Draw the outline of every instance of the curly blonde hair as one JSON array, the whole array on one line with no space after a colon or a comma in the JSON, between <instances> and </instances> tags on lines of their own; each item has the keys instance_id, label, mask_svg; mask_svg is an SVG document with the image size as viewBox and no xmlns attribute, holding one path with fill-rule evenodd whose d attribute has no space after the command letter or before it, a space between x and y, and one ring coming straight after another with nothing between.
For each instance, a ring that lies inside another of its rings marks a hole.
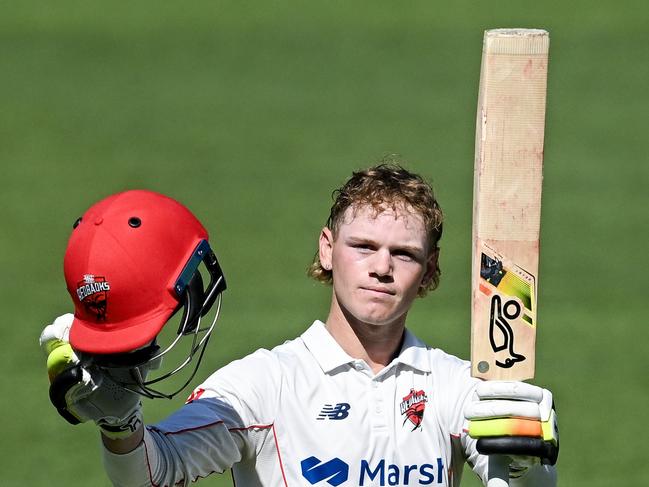
<instances>
[{"instance_id":1,"label":"curly blonde hair","mask_svg":"<svg viewBox=\"0 0 649 487\"><path fill-rule=\"evenodd\" d=\"M355 209L368 205L378 213L387 207L395 210L405 208L412 212L420 215L423 219L428 238L429 254L439 250L438 244L442 236L443 222L443 213L435 198L433 188L420 176L405 169L400 165L392 162L381 164L353 173L350 179L332 193L333 204L326 224L335 239L347 209L351 207ZM316 280L330 285L333 279L332 271L324 268L321 264L318 251L316 251L313 261L308 270L308 275ZM441 272L438 265L430 281L421 287L418 294L421 297L438 286Z\"/></svg>"}]
</instances>

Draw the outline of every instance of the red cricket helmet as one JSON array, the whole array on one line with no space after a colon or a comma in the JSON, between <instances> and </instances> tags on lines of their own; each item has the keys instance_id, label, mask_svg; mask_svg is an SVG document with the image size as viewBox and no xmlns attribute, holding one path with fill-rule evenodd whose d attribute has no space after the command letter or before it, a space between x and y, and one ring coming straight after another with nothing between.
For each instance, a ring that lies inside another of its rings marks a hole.
<instances>
[{"instance_id":1,"label":"red cricket helmet","mask_svg":"<svg viewBox=\"0 0 649 487\"><path fill-rule=\"evenodd\" d=\"M224 277L217 260L208 243L208 233L196 217L182 204L164 195L144 190L133 190L112 195L95 204L76 222L68 244L64 260L64 270L67 287L75 307L75 317L70 330L70 342L75 351L96 356L105 356L103 360L124 356L133 362L133 356L151 360L158 350L155 339L172 315L183 306L185 307L179 335L195 333L198 321L209 309L226 286ZM210 281L205 290L198 267L203 262L210 273ZM132 354L137 350L147 350L145 354Z\"/></svg>"}]
</instances>

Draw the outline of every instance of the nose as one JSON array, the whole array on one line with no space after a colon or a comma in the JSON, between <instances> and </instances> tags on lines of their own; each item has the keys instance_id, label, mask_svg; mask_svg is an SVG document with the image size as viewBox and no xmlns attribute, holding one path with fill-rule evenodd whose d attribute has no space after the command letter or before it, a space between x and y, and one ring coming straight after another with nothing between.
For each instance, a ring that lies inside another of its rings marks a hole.
<instances>
[{"instance_id":1,"label":"nose","mask_svg":"<svg viewBox=\"0 0 649 487\"><path fill-rule=\"evenodd\" d=\"M382 249L374 253L374 258L372 261L372 273L381 276L390 276L392 273L392 257L388 249Z\"/></svg>"}]
</instances>

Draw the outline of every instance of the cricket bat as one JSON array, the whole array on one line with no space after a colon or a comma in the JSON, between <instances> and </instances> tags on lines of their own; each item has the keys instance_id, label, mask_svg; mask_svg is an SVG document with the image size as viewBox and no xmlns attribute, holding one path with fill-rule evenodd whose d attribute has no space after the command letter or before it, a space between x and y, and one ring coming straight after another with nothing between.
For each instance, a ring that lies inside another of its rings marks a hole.
<instances>
[{"instance_id":1,"label":"cricket bat","mask_svg":"<svg viewBox=\"0 0 649 487\"><path fill-rule=\"evenodd\" d=\"M536 336L542 176L549 37L547 31L534 29L496 29L486 31L484 37L477 112L475 151L472 268L471 359L472 375L483 379L522 380L533 378L535 370L535 342ZM492 465L490 456L490 486L509 485L507 464Z\"/></svg>"}]
</instances>

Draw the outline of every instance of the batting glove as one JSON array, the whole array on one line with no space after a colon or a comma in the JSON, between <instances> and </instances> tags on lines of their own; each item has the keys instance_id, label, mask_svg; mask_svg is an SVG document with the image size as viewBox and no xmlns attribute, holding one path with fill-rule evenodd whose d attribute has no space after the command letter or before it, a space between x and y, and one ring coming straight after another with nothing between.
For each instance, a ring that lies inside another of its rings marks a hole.
<instances>
[{"instance_id":1,"label":"batting glove","mask_svg":"<svg viewBox=\"0 0 649 487\"><path fill-rule=\"evenodd\" d=\"M467 404L464 413L469 423L469 435L478 440L476 445L479 453L488 455L493 454L501 454L512 458L510 469L513 475L522 473L531 465L538 463L553 465L557 462L559 447L559 439L556 416L551 391L524 382L498 381L485 381L478 384L472 401Z\"/></svg>"},{"instance_id":2,"label":"batting glove","mask_svg":"<svg viewBox=\"0 0 649 487\"><path fill-rule=\"evenodd\" d=\"M115 439L126 438L135 432L142 423L142 418L140 397L137 393L130 391L114 382L123 378L125 382L129 382L130 369L111 369L111 377L95 366L82 364L68 342L69 331L73 320L73 314L66 314L57 318L52 324L45 327L40 337L40 344L47 357L47 365L50 382L50 399L60 415L73 425L91 420L99 426L105 436Z\"/></svg>"}]
</instances>

